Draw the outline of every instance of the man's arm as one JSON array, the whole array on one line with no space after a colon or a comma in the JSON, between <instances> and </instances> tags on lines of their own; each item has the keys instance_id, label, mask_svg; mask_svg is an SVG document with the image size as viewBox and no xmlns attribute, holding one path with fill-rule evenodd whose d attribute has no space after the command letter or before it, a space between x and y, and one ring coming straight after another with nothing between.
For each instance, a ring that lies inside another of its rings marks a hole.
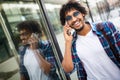
<instances>
[{"instance_id":1,"label":"man's arm","mask_svg":"<svg viewBox=\"0 0 120 80\"><path fill-rule=\"evenodd\" d=\"M46 60L45 60L41 54L42 54L39 50L39 46L40 48L39 43L39 37L38 39L34 33L29 39L28 42L29 40L30 44L29 48L33 50L38 62L40 67L44 72L45 74L49 74L51 66L51 64ZM44 45L43 47L45 47Z\"/></svg>"},{"instance_id":2,"label":"man's arm","mask_svg":"<svg viewBox=\"0 0 120 80\"><path fill-rule=\"evenodd\" d=\"M49 74L50 70L52 65L39 54L41 53L37 50L35 50L35 55L39 63L40 68L43 69L43 70L45 74Z\"/></svg>"},{"instance_id":3,"label":"man's arm","mask_svg":"<svg viewBox=\"0 0 120 80\"><path fill-rule=\"evenodd\" d=\"M120 66L120 34L119 30L117 30L113 23L109 22L108 23L109 27L111 32L112 32L111 41L113 42L110 42L114 44L111 46L111 48L113 51L116 58L119 63L118 65Z\"/></svg>"},{"instance_id":4,"label":"man's arm","mask_svg":"<svg viewBox=\"0 0 120 80\"><path fill-rule=\"evenodd\" d=\"M64 32L65 44L65 52L64 57L62 62L63 70L64 68L65 72L67 72L67 73L72 71L74 67L72 59L72 52L71 54L72 42L73 36L72 35L68 35L67 32L67 31L71 29L69 26L69 25L66 24L63 28L64 28Z\"/></svg>"},{"instance_id":5,"label":"man's arm","mask_svg":"<svg viewBox=\"0 0 120 80\"><path fill-rule=\"evenodd\" d=\"M64 72L68 72L67 73L72 71L74 67L72 60L71 49L71 45L73 44L66 42L65 46L66 44L65 48L65 52L64 57L62 63L63 69L66 71Z\"/></svg>"},{"instance_id":6,"label":"man's arm","mask_svg":"<svg viewBox=\"0 0 120 80\"><path fill-rule=\"evenodd\" d=\"M119 30L117 30L113 23L109 22L108 23L109 27L112 33L113 38L115 45L117 51L118 51L120 57L120 34Z\"/></svg>"}]
</instances>

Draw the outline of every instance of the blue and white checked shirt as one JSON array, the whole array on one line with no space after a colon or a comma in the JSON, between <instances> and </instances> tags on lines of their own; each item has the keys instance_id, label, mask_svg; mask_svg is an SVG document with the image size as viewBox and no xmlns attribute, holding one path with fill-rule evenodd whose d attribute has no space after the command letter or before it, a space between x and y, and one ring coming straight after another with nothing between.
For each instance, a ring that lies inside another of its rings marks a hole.
<instances>
[{"instance_id":1,"label":"blue and white checked shirt","mask_svg":"<svg viewBox=\"0 0 120 80\"><path fill-rule=\"evenodd\" d=\"M52 66L49 74L50 74L53 75L51 74L56 75L53 73L56 73L56 70L55 65L56 65L55 61L55 57L54 57L51 45L48 41L40 41L39 44L39 50L42 56L45 57L46 60L52 64ZM23 61L25 53L27 46L23 46L19 49L20 59L20 73L22 76L23 74L26 79L27 80L29 80L29 76L27 71L24 65L24 59ZM58 76L56 79L57 80L59 80Z\"/></svg>"}]
</instances>

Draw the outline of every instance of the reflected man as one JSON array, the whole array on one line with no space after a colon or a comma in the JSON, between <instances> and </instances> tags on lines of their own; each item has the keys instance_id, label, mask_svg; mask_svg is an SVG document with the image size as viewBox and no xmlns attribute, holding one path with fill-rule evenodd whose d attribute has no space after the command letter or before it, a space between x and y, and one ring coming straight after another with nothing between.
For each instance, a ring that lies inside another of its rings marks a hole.
<instances>
[{"instance_id":1,"label":"reflected man","mask_svg":"<svg viewBox=\"0 0 120 80\"><path fill-rule=\"evenodd\" d=\"M30 20L32 21L24 21L18 24L17 26L20 36L21 42L22 40L22 45L19 49L20 59L20 68L21 80L59 80L59 78L57 74L56 73L55 64L55 60L50 42L46 41L42 41L40 38L42 33L39 25L37 21L36 21Z\"/></svg>"}]
</instances>

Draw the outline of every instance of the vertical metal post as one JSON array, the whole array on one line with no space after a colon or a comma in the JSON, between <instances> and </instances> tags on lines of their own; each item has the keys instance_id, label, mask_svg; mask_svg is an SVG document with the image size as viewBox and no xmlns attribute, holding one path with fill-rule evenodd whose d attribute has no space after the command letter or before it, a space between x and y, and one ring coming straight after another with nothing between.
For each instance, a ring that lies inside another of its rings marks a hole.
<instances>
[{"instance_id":1,"label":"vertical metal post","mask_svg":"<svg viewBox=\"0 0 120 80\"><path fill-rule=\"evenodd\" d=\"M42 9L43 15L45 17L45 21L46 21L48 28L51 35L52 40L54 42L54 46L53 46L56 49L55 51L57 51L58 54L54 54L56 57L57 58L57 62L59 66L58 67L59 67L60 75L61 76L62 80L67 80L67 78L66 75L64 73L61 63L63 58L62 55L60 48L59 47L56 37L55 37L55 34L52 26L49 19L47 14L47 11L46 12L45 5L44 5L43 0L36 0L37 3L38 3L39 6ZM60 58L58 59L58 58ZM59 59L60 59L60 60Z\"/></svg>"},{"instance_id":2,"label":"vertical metal post","mask_svg":"<svg viewBox=\"0 0 120 80\"><path fill-rule=\"evenodd\" d=\"M99 5L101 5L101 3L98 4L98 2L96 2L97 9L101 20L103 20L102 16L101 15L101 11Z\"/></svg>"},{"instance_id":3,"label":"vertical metal post","mask_svg":"<svg viewBox=\"0 0 120 80\"><path fill-rule=\"evenodd\" d=\"M91 18L92 22L94 22L91 11L89 5L88 0L86 0L86 3L89 10L89 14Z\"/></svg>"},{"instance_id":4,"label":"vertical metal post","mask_svg":"<svg viewBox=\"0 0 120 80\"><path fill-rule=\"evenodd\" d=\"M2 16L1 11L0 13L0 23L4 32L5 32L5 35L8 41L8 43L12 52L13 52L13 54L16 60L18 65L19 65L19 60L17 52L14 45L11 37L6 25Z\"/></svg>"}]
</instances>

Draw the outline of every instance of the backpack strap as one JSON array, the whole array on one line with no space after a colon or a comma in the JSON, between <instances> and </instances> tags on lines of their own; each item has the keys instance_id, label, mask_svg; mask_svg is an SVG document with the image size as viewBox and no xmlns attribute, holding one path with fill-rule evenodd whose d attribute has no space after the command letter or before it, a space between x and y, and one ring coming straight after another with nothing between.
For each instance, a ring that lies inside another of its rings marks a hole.
<instances>
[{"instance_id":1,"label":"backpack strap","mask_svg":"<svg viewBox=\"0 0 120 80\"><path fill-rule=\"evenodd\" d=\"M105 31L104 30L104 25L103 27L102 23L100 23L96 24L96 26L97 30L101 31L104 36L108 42L109 45L111 50L112 50L113 53L119 63L120 63L120 61L119 54L117 54L111 42L110 43L110 38L107 36ZM109 27L109 22L108 25Z\"/></svg>"}]
</instances>

